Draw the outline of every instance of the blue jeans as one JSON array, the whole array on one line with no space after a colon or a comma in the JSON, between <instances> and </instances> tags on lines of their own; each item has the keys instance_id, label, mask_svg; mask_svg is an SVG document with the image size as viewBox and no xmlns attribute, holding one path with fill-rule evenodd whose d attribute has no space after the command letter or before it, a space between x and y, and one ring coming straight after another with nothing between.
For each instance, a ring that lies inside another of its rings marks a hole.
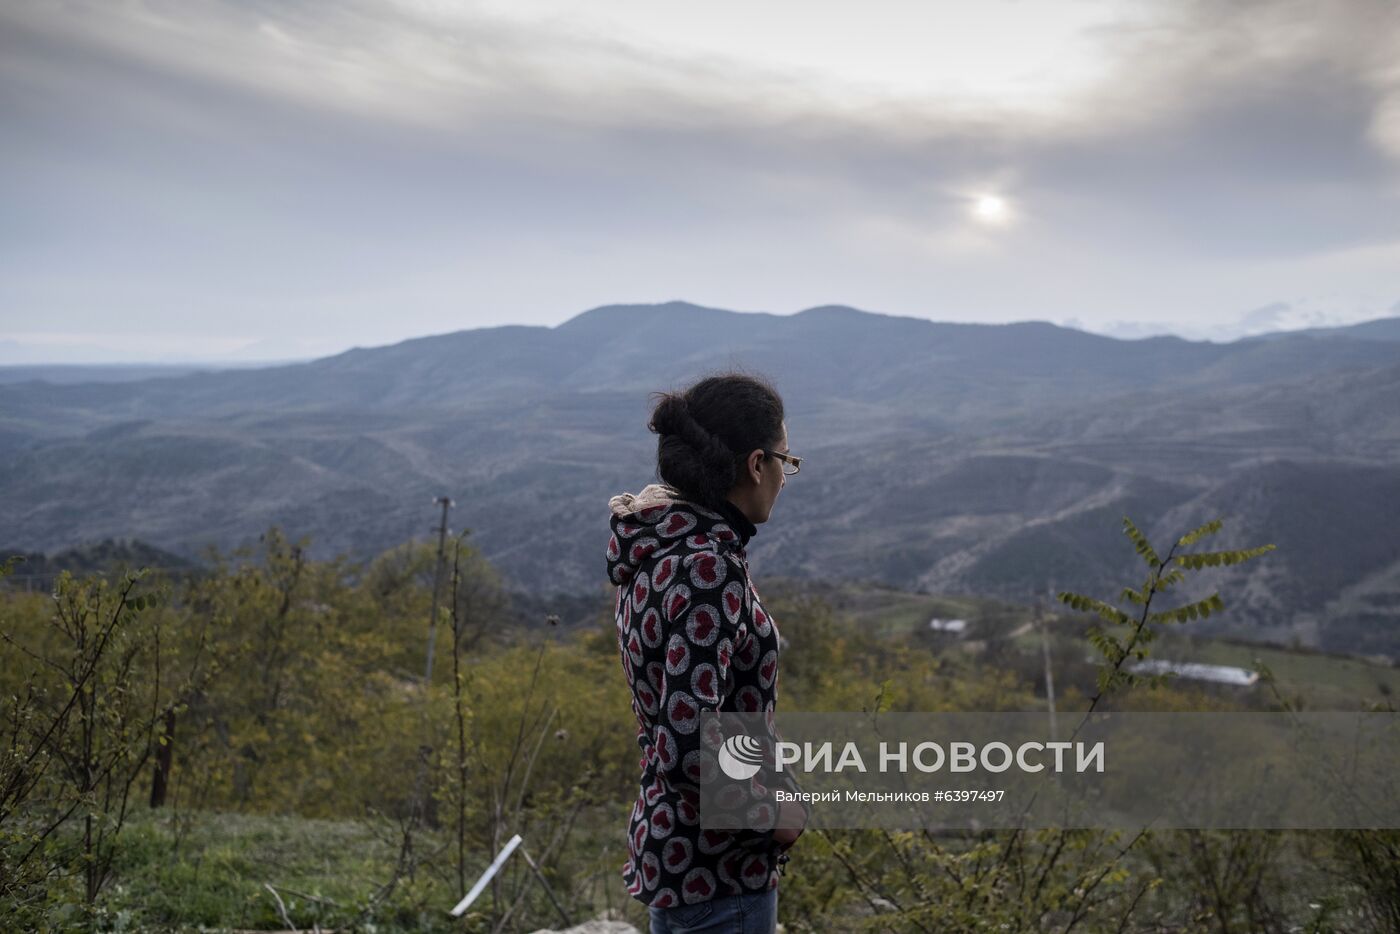
<instances>
[{"instance_id":1,"label":"blue jeans","mask_svg":"<svg viewBox=\"0 0 1400 934\"><path fill-rule=\"evenodd\" d=\"M649 908L650 934L773 934L776 930L778 889L775 887L764 892L722 896L704 902L667 908Z\"/></svg>"}]
</instances>

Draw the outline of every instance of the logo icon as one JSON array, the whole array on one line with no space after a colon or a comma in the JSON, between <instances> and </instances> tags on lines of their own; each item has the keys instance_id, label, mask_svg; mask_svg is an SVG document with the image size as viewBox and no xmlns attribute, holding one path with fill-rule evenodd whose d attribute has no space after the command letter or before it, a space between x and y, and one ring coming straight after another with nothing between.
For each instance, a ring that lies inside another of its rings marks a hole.
<instances>
[{"instance_id":1,"label":"logo icon","mask_svg":"<svg viewBox=\"0 0 1400 934\"><path fill-rule=\"evenodd\" d=\"M763 765L763 747L760 741L747 735L737 735L729 737L722 745L718 755L719 766L728 777L738 780L748 779L757 773Z\"/></svg>"}]
</instances>

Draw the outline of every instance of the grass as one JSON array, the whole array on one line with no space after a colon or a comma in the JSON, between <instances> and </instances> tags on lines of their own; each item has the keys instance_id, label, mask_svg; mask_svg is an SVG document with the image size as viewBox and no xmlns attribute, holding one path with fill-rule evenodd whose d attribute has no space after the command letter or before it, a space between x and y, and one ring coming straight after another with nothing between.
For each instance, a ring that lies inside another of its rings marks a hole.
<instances>
[{"instance_id":1,"label":"grass","mask_svg":"<svg viewBox=\"0 0 1400 934\"><path fill-rule=\"evenodd\" d=\"M293 815L262 815L233 813L152 811L138 806L122 832L114 874L100 897L96 929L115 931L284 931L289 928L268 885L275 889L293 926L303 930L400 931L489 931L494 902L489 887L461 920L447 914L463 894L456 878L453 847L447 846L429 868L420 868L415 879L402 879L390 897L371 905L372 897L392 875L398 853L398 842L366 821L309 819ZM645 910L623 892L618 870L625 845L618 834L619 814L601 808L583 815L570 848L565 878L548 871L553 888L570 894L574 922L607 915L645 928ZM509 931L564 925L537 882L517 853L497 875L505 894L524 889L528 899ZM477 853L466 884L470 886L495 854ZM60 921L81 930L78 893L70 892L73 909ZM446 837L423 835L417 839L420 853L444 844Z\"/></svg>"},{"instance_id":2,"label":"grass","mask_svg":"<svg viewBox=\"0 0 1400 934\"><path fill-rule=\"evenodd\" d=\"M445 913L463 893L453 871L451 850L382 902L370 902L376 890L392 876L398 849L390 828L380 833L364 820L316 820L285 816L206 812L150 811L138 806L124 831L114 876L102 896L98 928L109 930L178 931L287 930L287 918L296 928L380 931L473 931L489 929L490 889L463 921L451 921ZM1285 695L1299 698L1308 709L1351 709L1400 696L1400 669L1316 652L1217 640L1195 640L1175 631L1152 645L1156 657L1252 667L1257 657L1273 670ZM931 617L960 617L973 623L967 640L949 638L940 650L963 654L978 637L978 620L998 621L1007 634L1032 613L997 601L902 592L872 584L843 585L825 596L862 631L895 636L923 631ZM558 891L570 893L575 922L604 915L646 927L640 903L624 895L618 873L625 844L616 831L625 821L625 808L588 813L576 829L557 881ZM503 887L523 886L530 894L530 905L516 917L525 930L562 925L518 856L502 871ZM1084 656L1090 649L1068 616L1049 622L1058 651ZM1017 650L1035 662L1025 669L1037 673L1042 643L1033 628L1011 638ZM469 885L494 855L481 852L468 880ZM268 885L278 892L287 916L283 915ZM424 838L419 851L442 842Z\"/></svg>"},{"instance_id":3,"label":"grass","mask_svg":"<svg viewBox=\"0 0 1400 934\"><path fill-rule=\"evenodd\" d=\"M391 874L395 852L388 842L378 839L365 823L222 813L186 814L177 823L171 812L138 810L122 835L119 861L104 905L109 916L146 930L231 929L282 929L286 927L267 883L278 889L289 918L299 927L334 924L364 905L377 884Z\"/></svg>"},{"instance_id":4,"label":"grass","mask_svg":"<svg viewBox=\"0 0 1400 934\"><path fill-rule=\"evenodd\" d=\"M1400 668L1368 662L1363 660L1304 650L1246 644L1220 640L1203 640L1187 647L1191 660L1214 664L1254 668L1257 659L1270 668L1276 677L1281 691L1287 696L1296 692L1309 709L1324 710L1358 703L1400 701Z\"/></svg>"},{"instance_id":5,"label":"grass","mask_svg":"<svg viewBox=\"0 0 1400 934\"><path fill-rule=\"evenodd\" d=\"M1151 644L1152 657L1170 660L1232 666L1255 670L1261 662L1272 671L1284 696L1310 710L1348 710L1375 704L1400 704L1400 668L1353 657L1329 654L1315 650L1247 643L1236 640L1197 638L1177 632L1166 632ZM1059 647L1068 644L1081 646L1086 657L1091 650L1083 638L1058 632L1066 623L1052 618L1049 622L1051 642ZM1032 627L1013 638L1018 652L1039 656L1042 650L1040 632ZM1261 685L1254 690L1267 691L1267 687Z\"/></svg>"},{"instance_id":6,"label":"grass","mask_svg":"<svg viewBox=\"0 0 1400 934\"><path fill-rule=\"evenodd\" d=\"M1254 669L1260 660L1275 673L1281 693L1310 710L1355 709L1373 704L1400 704L1400 667L1312 650L1246 643L1240 640L1195 638L1179 630L1162 634L1152 645L1153 657ZM875 583L840 582L820 589L821 594L861 632L888 637L923 631L932 617L968 619L970 626L964 639L946 635L944 651L966 654L966 647L980 639L978 621L1000 615L1033 620L1033 610L990 599L905 592ZM1053 615L1055 607L1046 610L1052 643L1060 648L1076 645L1087 656L1091 649L1081 635L1062 634L1070 619ZM1039 657L1042 651L1040 633L1030 626L1011 638L1018 653Z\"/></svg>"},{"instance_id":7,"label":"grass","mask_svg":"<svg viewBox=\"0 0 1400 934\"><path fill-rule=\"evenodd\" d=\"M889 586L870 582L840 582L823 585L807 582L774 581L764 585L764 594L782 592L811 593L829 601L834 610L848 617L862 632L884 636L901 635L924 630L932 618L962 618L971 621L986 613L1005 607L1000 601L967 596L935 595L897 590Z\"/></svg>"}]
</instances>

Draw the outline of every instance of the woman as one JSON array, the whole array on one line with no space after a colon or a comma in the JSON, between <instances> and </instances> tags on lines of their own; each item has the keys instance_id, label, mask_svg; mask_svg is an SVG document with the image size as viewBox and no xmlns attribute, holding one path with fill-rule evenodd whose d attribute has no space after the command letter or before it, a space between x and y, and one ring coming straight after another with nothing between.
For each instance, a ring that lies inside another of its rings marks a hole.
<instances>
[{"instance_id":1,"label":"woman","mask_svg":"<svg viewBox=\"0 0 1400 934\"><path fill-rule=\"evenodd\" d=\"M618 586L615 612L620 653L639 727L641 786L628 826L629 854L621 872L629 894L648 905L652 934L691 932L770 932L775 929L778 875L807 815L801 804L758 802L770 830L701 831L698 818L699 714L705 710L771 712L775 710L779 633L749 580L745 546L770 515L788 474L796 473L801 460L789 454L782 399L767 382L738 373L705 378L681 393L660 394L648 427L658 435L657 473L662 482L610 499L612 536L607 548L609 579Z\"/></svg>"}]
</instances>

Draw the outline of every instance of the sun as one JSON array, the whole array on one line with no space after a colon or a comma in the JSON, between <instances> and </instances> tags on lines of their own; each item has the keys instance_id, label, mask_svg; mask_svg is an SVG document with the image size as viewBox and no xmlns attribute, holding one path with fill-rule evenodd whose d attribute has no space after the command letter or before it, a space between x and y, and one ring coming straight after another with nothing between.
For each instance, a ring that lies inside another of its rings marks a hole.
<instances>
[{"instance_id":1,"label":"sun","mask_svg":"<svg viewBox=\"0 0 1400 934\"><path fill-rule=\"evenodd\" d=\"M976 198L972 209L974 217L985 223L992 224L1001 224L1007 220L1009 212L1007 202L1001 197L994 195L983 195Z\"/></svg>"}]
</instances>

